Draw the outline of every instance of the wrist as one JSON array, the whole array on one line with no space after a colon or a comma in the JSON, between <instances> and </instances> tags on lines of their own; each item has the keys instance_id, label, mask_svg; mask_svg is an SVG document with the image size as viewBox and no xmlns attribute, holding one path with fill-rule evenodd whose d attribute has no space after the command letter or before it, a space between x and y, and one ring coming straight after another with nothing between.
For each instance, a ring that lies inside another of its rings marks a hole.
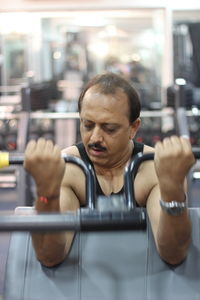
<instances>
[{"instance_id":1,"label":"wrist","mask_svg":"<svg viewBox=\"0 0 200 300\"><path fill-rule=\"evenodd\" d=\"M55 199L59 199L59 195L47 196L42 195L38 195L38 198L39 202L46 204L50 203L49 202L49 201L53 201Z\"/></svg>"},{"instance_id":2,"label":"wrist","mask_svg":"<svg viewBox=\"0 0 200 300\"><path fill-rule=\"evenodd\" d=\"M160 185L160 191L162 200L166 201L164 202L169 202L175 199L175 201L180 202L186 201L185 200L186 197L185 194L184 184L175 184L171 185L169 184L164 185L166 186Z\"/></svg>"},{"instance_id":3,"label":"wrist","mask_svg":"<svg viewBox=\"0 0 200 300\"><path fill-rule=\"evenodd\" d=\"M39 212L60 212L60 206L59 195L55 195L49 196L38 195L36 199L35 206L36 210Z\"/></svg>"},{"instance_id":4,"label":"wrist","mask_svg":"<svg viewBox=\"0 0 200 300\"><path fill-rule=\"evenodd\" d=\"M43 183L41 181L40 185L39 183L36 183L36 187L37 195L39 196L43 196L48 198L51 199L55 198L60 195L60 191L61 185L53 182L49 182Z\"/></svg>"},{"instance_id":5,"label":"wrist","mask_svg":"<svg viewBox=\"0 0 200 300\"><path fill-rule=\"evenodd\" d=\"M168 202L164 201L161 199L160 201L160 205L163 211L167 213L168 215L175 216L179 216L187 209L187 205L186 198L185 196L184 201L175 201L175 200Z\"/></svg>"},{"instance_id":6,"label":"wrist","mask_svg":"<svg viewBox=\"0 0 200 300\"><path fill-rule=\"evenodd\" d=\"M56 198L60 196L60 186L55 188L56 187L50 187L52 186L45 187L37 186L37 196L40 197L42 196L48 198L50 200L54 200L52 199Z\"/></svg>"}]
</instances>

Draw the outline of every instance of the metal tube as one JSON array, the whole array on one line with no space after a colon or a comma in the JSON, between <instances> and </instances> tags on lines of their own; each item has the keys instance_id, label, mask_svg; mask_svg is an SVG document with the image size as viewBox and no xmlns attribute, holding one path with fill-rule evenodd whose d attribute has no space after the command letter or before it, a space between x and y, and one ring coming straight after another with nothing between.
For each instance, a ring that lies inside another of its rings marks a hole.
<instances>
[{"instance_id":1,"label":"metal tube","mask_svg":"<svg viewBox=\"0 0 200 300\"><path fill-rule=\"evenodd\" d=\"M77 212L70 212L59 214L44 214L24 215L20 215L0 216L0 231L58 231L62 230L71 231L102 231L135 230L142 229L142 230L146 228L146 219L145 212L143 208L136 208L135 210L127 211L101 212L101 211L86 209L79 209Z\"/></svg>"},{"instance_id":2,"label":"metal tube","mask_svg":"<svg viewBox=\"0 0 200 300\"><path fill-rule=\"evenodd\" d=\"M76 231L80 229L80 219L76 217L78 216L75 214L68 213L64 214L50 214L22 215L8 215L4 216L4 215L0 216L0 231L50 231L67 230L71 230Z\"/></svg>"},{"instance_id":3,"label":"metal tube","mask_svg":"<svg viewBox=\"0 0 200 300\"><path fill-rule=\"evenodd\" d=\"M138 169L140 165L143 161L150 160L154 159L154 153L148 153L144 154L142 153L138 153L135 157L130 163L128 167L125 169L124 180L124 191L125 197L127 204L127 208L130 209L136 208L136 203L134 191L133 186L133 180L135 177L137 173Z\"/></svg>"},{"instance_id":4,"label":"metal tube","mask_svg":"<svg viewBox=\"0 0 200 300\"><path fill-rule=\"evenodd\" d=\"M139 167L142 162L149 160L153 160L154 158L154 153L148 153L142 154L144 153L138 153L134 159L130 162L129 166L125 169L124 180L125 181L124 188L125 199L126 199L128 209L132 209L136 207L136 203L134 191L133 186L133 180L135 177L137 173ZM196 159L200 159L200 148L192 148L192 151Z\"/></svg>"},{"instance_id":5,"label":"metal tube","mask_svg":"<svg viewBox=\"0 0 200 300\"><path fill-rule=\"evenodd\" d=\"M80 159L80 158L67 155L62 155L65 161L65 162L69 162L77 165L82 169L86 177L86 206L90 209L94 209L96 204L96 183L94 173L94 171L91 165L92 164L87 163Z\"/></svg>"},{"instance_id":6,"label":"metal tube","mask_svg":"<svg viewBox=\"0 0 200 300\"><path fill-rule=\"evenodd\" d=\"M182 136L187 136L189 138L190 136L188 124L186 113L186 109L182 107L179 107L176 112L177 123L178 131L179 135Z\"/></svg>"}]
</instances>

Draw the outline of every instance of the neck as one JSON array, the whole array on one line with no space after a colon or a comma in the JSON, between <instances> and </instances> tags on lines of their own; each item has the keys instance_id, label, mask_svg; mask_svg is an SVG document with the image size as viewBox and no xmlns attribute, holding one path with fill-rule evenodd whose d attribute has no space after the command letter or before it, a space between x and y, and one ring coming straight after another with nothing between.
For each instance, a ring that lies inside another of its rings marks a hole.
<instances>
[{"instance_id":1,"label":"neck","mask_svg":"<svg viewBox=\"0 0 200 300\"><path fill-rule=\"evenodd\" d=\"M126 151L121 155L121 159L117 159L117 161L107 167L108 166L102 166L94 164L94 169L95 167L96 174L111 177L118 175L119 175L123 172L124 174L124 169L128 164L131 158L134 146L134 145L131 139L130 141Z\"/></svg>"}]
</instances>

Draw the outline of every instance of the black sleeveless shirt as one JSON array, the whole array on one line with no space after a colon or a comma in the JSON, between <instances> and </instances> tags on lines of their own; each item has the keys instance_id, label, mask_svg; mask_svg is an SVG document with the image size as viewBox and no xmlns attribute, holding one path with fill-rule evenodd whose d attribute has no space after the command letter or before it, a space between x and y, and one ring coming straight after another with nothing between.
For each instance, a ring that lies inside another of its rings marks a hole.
<instances>
[{"instance_id":1,"label":"black sleeveless shirt","mask_svg":"<svg viewBox=\"0 0 200 300\"><path fill-rule=\"evenodd\" d=\"M79 143L75 145L77 147L80 154L80 156L83 161L91 164L94 170L93 164L88 156L84 146L83 143ZM133 159L135 155L141 152L143 152L144 144L133 141L134 142L134 146L133 151L131 157L131 159ZM105 195L102 190L97 178L95 171L94 169L96 184L96 192L97 196L101 196L101 195L105 196ZM117 193L112 193L112 195L122 195L124 191L124 187L122 187L122 189Z\"/></svg>"}]
</instances>

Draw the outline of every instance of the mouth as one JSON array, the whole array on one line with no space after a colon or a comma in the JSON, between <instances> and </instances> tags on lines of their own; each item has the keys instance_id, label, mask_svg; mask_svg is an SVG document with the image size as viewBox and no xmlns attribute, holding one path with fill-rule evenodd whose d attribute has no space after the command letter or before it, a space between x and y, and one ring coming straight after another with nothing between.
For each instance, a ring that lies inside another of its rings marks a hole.
<instances>
[{"instance_id":1,"label":"mouth","mask_svg":"<svg viewBox=\"0 0 200 300\"><path fill-rule=\"evenodd\" d=\"M88 146L90 154L96 156L100 155L101 154L107 150L106 148L99 144L89 144Z\"/></svg>"}]
</instances>

